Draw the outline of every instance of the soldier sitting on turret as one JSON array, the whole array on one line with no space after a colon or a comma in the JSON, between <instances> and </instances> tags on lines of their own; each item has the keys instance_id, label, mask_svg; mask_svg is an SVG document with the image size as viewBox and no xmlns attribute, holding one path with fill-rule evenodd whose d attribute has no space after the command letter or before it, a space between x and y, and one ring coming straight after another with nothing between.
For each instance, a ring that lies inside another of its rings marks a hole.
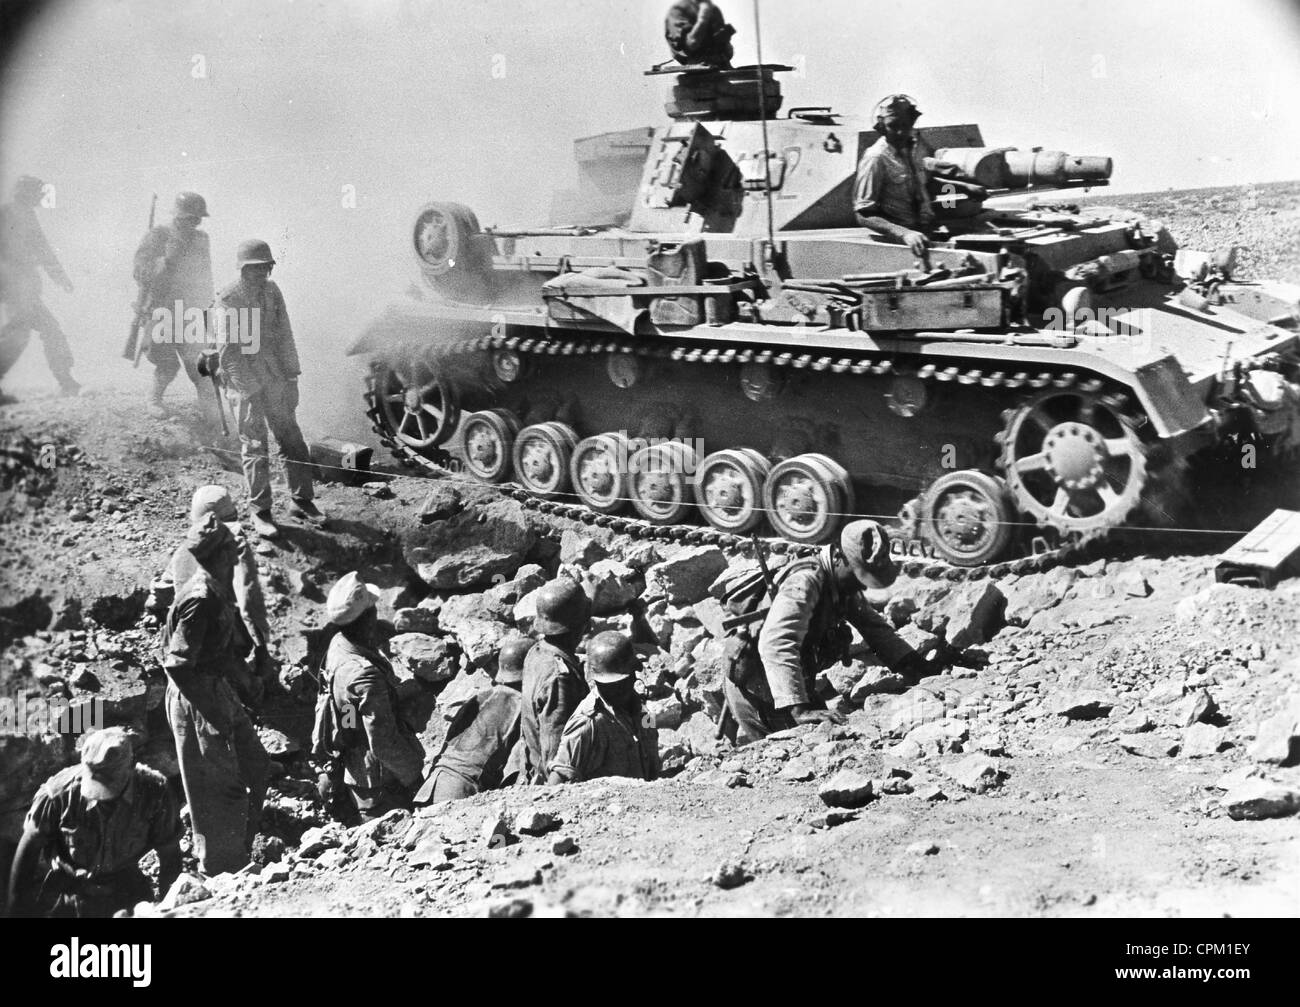
<instances>
[{"instance_id":1,"label":"soldier sitting on turret","mask_svg":"<svg viewBox=\"0 0 1300 1007\"><path fill-rule=\"evenodd\" d=\"M727 23L719 7L708 0L680 0L670 8L665 20L665 38L674 57L683 65L704 65L719 69L730 69L734 51L730 40L736 29Z\"/></svg>"}]
</instances>

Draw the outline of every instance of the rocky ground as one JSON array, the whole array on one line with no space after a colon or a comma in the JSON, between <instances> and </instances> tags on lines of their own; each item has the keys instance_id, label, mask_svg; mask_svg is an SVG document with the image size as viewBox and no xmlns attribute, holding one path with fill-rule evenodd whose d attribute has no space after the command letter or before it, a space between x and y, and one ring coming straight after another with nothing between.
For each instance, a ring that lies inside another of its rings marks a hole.
<instances>
[{"instance_id":1,"label":"rocky ground","mask_svg":"<svg viewBox=\"0 0 1300 1007\"><path fill-rule=\"evenodd\" d=\"M859 646L817 681L821 698L847 716L846 726L803 727L738 751L716 741L713 723L720 699L720 608L709 585L740 562L712 548L656 544L541 515L480 486L390 473L366 487L326 484L320 504L332 518L324 529L287 524L283 541L259 547L282 684L259 718L276 776L254 865L241 875L183 879L160 910L177 914L530 915L645 914L1294 915L1300 902L1300 686L1300 580L1267 591L1212 583L1217 538L1118 545L1046 572L994 581L900 581L886 613L914 648L945 655L945 672L908 691ZM325 590L339 574L356 568L381 586L407 713L433 751L458 703L482 685L503 636L529 626L533 591L559 572L586 584L597 610L596 626L632 631L645 657L645 683L668 778L649 784L616 780L502 791L349 830L325 823L303 758L315 685L309 672ZM156 623L144 610L148 584L183 534L192 489L215 480L243 497L234 457L198 444L189 411L162 425L139 416L140 392L92 385L79 401L32 394L0 413L0 647L0 698L59 704L102 700L107 722L129 724L140 734L142 759L173 776L176 765L163 715ZM0 861L6 860L34 786L77 755L72 735L0 730ZM1256 208L1233 209L1231 217L1269 237L1258 262L1286 261L1297 279L1295 187L1260 187ZM1217 227L1213 193L1140 196L1191 245L1198 228Z\"/></svg>"}]
</instances>

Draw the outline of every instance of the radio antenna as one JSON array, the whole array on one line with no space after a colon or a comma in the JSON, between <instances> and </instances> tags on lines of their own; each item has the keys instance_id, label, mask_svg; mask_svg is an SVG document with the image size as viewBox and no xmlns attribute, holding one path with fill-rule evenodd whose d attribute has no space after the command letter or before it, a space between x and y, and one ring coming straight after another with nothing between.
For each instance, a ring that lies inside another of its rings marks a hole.
<instances>
[{"instance_id":1,"label":"radio antenna","mask_svg":"<svg viewBox=\"0 0 1300 1007\"><path fill-rule=\"evenodd\" d=\"M759 0L753 0L753 5L757 55L757 82L759 90L758 100L764 150L763 155L767 225L769 241L769 255L775 257L774 210L771 183L770 153L767 122L764 67L763 62L759 8Z\"/></svg>"}]
</instances>

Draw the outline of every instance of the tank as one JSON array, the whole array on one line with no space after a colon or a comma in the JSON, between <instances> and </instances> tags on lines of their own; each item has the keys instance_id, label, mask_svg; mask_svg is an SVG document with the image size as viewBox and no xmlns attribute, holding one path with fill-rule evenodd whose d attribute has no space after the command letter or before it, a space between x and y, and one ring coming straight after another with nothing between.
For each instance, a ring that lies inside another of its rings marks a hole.
<instances>
[{"instance_id":1,"label":"tank","mask_svg":"<svg viewBox=\"0 0 1300 1007\"><path fill-rule=\"evenodd\" d=\"M365 407L380 437L404 463L433 471L448 469L603 524L697 542L741 543L755 536L807 546L829 541L851 515L889 520L902 549L960 567L977 567L1091 538L1128 523L1167 521L1187 495L1189 475L1200 462L1248 444L1264 461L1293 453L1300 438L1300 290L1286 284L1236 281L1232 250L1181 250L1160 221L1068 203L1069 190L1105 186L1112 170L1110 158L994 146L974 123L918 128L922 142L985 191L937 178L930 194L940 224L924 260L855 224L851 195L857 162L877 137L873 123L823 107L784 107L779 65L652 68L670 84L661 125L577 140L578 189L557 194L551 221L531 229L484 228L468 206L433 201L414 214L407 253L421 282L366 329L349 351L369 358Z\"/></svg>"}]
</instances>

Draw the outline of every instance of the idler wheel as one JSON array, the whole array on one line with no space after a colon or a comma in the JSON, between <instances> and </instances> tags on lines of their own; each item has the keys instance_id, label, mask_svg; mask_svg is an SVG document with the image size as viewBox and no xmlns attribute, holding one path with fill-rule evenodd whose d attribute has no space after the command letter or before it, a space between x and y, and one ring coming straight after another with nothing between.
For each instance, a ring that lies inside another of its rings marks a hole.
<instances>
[{"instance_id":1,"label":"idler wheel","mask_svg":"<svg viewBox=\"0 0 1300 1007\"><path fill-rule=\"evenodd\" d=\"M706 456L695 475L694 486L697 504L705 519L716 528L733 533L743 533L754 529L763 519L763 488L771 469L771 463L757 451L745 448L717 451Z\"/></svg>"},{"instance_id":2,"label":"idler wheel","mask_svg":"<svg viewBox=\"0 0 1300 1007\"><path fill-rule=\"evenodd\" d=\"M382 366L376 379L382 419L393 436L408 446L417 450L433 448L445 443L455 431L460 417L460 411L455 394L449 384L427 362L420 360L406 360Z\"/></svg>"},{"instance_id":3,"label":"idler wheel","mask_svg":"<svg viewBox=\"0 0 1300 1007\"><path fill-rule=\"evenodd\" d=\"M995 561L1010 543L1014 532L1012 503L1005 484L1002 480L974 470L964 470L944 474L926 490L921 499L918 517L921 532L940 556L955 565L966 567L983 565Z\"/></svg>"},{"instance_id":4,"label":"idler wheel","mask_svg":"<svg viewBox=\"0 0 1300 1007\"><path fill-rule=\"evenodd\" d=\"M627 438L622 432L610 432L583 439L573 451L570 463L570 474L574 490L586 506L600 513L613 514L624 510L631 495L629 475L630 462Z\"/></svg>"},{"instance_id":5,"label":"idler wheel","mask_svg":"<svg viewBox=\"0 0 1300 1007\"><path fill-rule=\"evenodd\" d=\"M1016 504L1040 523L1067 532L1093 532L1120 525L1139 502L1146 479L1146 450L1129 420L1121 413L1117 400L1079 391L1054 391L1043 394L1014 413L1004 435L1001 464Z\"/></svg>"},{"instance_id":6,"label":"idler wheel","mask_svg":"<svg viewBox=\"0 0 1300 1007\"><path fill-rule=\"evenodd\" d=\"M521 425L519 419L508 410L498 409L471 413L465 417L461 425L464 448L465 469L476 478L486 483L499 483L508 479L511 469L513 446Z\"/></svg>"},{"instance_id":7,"label":"idler wheel","mask_svg":"<svg viewBox=\"0 0 1300 1007\"><path fill-rule=\"evenodd\" d=\"M578 442L576 432L566 424L552 421L528 426L519 432L514 441L513 460L515 479L532 494L547 498L559 496L570 487L570 464L573 451Z\"/></svg>"},{"instance_id":8,"label":"idler wheel","mask_svg":"<svg viewBox=\"0 0 1300 1007\"><path fill-rule=\"evenodd\" d=\"M680 523L688 517L693 506L692 486L698 463L694 449L684 442L673 440L646 446L635 452L629 462L630 493L635 510L653 524L664 525Z\"/></svg>"},{"instance_id":9,"label":"idler wheel","mask_svg":"<svg viewBox=\"0 0 1300 1007\"><path fill-rule=\"evenodd\" d=\"M790 458L773 467L764 485L763 498L769 521L774 529L785 538L804 544L818 544L831 540L844 518L854 509L853 490L846 471L829 457L821 454L809 453Z\"/></svg>"}]
</instances>

